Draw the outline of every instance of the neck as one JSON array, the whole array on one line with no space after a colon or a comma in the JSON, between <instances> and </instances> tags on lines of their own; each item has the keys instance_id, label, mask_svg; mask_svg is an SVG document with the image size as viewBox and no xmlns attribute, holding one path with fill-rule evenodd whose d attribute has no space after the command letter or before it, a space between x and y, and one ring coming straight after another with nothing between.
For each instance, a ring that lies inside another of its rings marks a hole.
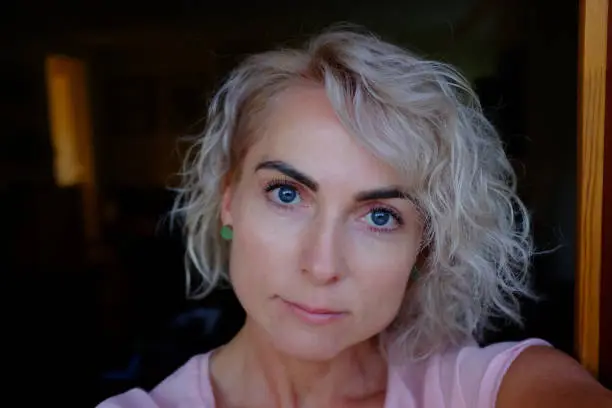
<instances>
[{"instance_id":1,"label":"neck","mask_svg":"<svg viewBox=\"0 0 612 408\"><path fill-rule=\"evenodd\" d=\"M343 401L354 401L384 396L387 373L386 364L380 353L374 340L364 342L346 349L331 359L323 361L310 361L296 358L280 352L274 348L266 337L253 322L248 320L238 335L218 353L216 365L213 360L213 375L224 399L230 396L229 405L241 405L235 393L237 389L245 390L245 396L252 406L254 396L258 395L262 406L294 407L299 406L334 406ZM226 393L223 378L229 379L230 373L234 374L233 379L226 383L228 387ZM235 372L250 373L236 379Z\"/></svg>"}]
</instances>

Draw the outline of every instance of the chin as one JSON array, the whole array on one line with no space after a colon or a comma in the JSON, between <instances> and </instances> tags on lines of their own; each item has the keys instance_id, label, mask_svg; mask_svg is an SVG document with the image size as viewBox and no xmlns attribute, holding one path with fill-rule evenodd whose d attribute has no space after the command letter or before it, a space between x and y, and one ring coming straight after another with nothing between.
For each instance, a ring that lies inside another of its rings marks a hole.
<instances>
[{"instance_id":1,"label":"chin","mask_svg":"<svg viewBox=\"0 0 612 408\"><path fill-rule=\"evenodd\" d=\"M343 351L350 347L351 343L342 340L342 336L338 335L334 336L328 333L316 333L296 330L286 331L277 329L270 333L272 337L272 343L276 350L282 353L300 360L317 361L324 361L331 360Z\"/></svg>"}]
</instances>

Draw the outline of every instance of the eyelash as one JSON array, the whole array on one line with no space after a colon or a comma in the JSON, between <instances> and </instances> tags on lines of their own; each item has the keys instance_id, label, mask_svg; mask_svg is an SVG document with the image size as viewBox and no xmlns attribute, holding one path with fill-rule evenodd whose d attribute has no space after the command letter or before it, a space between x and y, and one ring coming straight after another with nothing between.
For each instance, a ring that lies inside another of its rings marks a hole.
<instances>
[{"instance_id":1,"label":"eyelash","mask_svg":"<svg viewBox=\"0 0 612 408\"><path fill-rule=\"evenodd\" d=\"M276 189L282 187L287 187L294 188L301 197L302 194L300 185L288 179L280 178L275 178L266 183L264 187L264 192L267 194ZM375 213L373 212L381 211L389 213L399 227L404 226L404 221L399 212L389 207L377 205L370 208L366 214ZM368 225L368 229L377 233L389 233L394 231L397 229L389 228L378 228ZM283 210L292 210L294 206L287 204L280 204L272 200L268 199L271 204Z\"/></svg>"},{"instance_id":2,"label":"eyelash","mask_svg":"<svg viewBox=\"0 0 612 408\"><path fill-rule=\"evenodd\" d=\"M289 187L295 189L300 196L302 195L300 186L296 183L288 179L280 178L275 178L266 183L264 187L264 192L267 194L276 189L282 187ZM269 202L279 208L285 210L291 210L293 206L289 204L281 204L274 201L268 198Z\"/></svg>"},{"instance_id":3,"label":"eyelash","mask_svg":"<svg viewBox=\"0 0 612 408\"><path fill-rule=\"evenodd\" d=\"M277 188L282 187L289 187L294 188L299 191L299 186L295 183L290 180L286 179L279 178L275 178L266 183L264 189L265 192L269 192Z\"/></svg>"},{"instance_id":4,"label":"eyelash","mask_svg":"<svg viewBox=\"0 0 612 408\"><path fill-rule=\"evenodd\" d=\"M391 208L383 206L378 205L369 209L368 213L365 215L377 212L377 211L386 212L394 219L398 226L398 228L404 225L403 219L399 213L395 210ZM368 225L369 229L375 232L392 232L396 230L396 228L375 227Z\"/></svg>"}]
</instances>

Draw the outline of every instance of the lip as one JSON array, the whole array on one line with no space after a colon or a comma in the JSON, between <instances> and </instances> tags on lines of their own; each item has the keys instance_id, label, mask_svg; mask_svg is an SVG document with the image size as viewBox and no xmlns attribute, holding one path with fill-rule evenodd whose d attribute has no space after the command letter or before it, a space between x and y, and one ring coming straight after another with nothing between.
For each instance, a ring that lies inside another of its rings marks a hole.
<instances>
[{"instance_id":1,"label":"lip","mask_svg":"<svg viewBox=\"0 0 612 408\"><path fill-rule=\"evenodd\" d=\"M310 324L321 325L330 323L340 319L346 315L346 312L322 308L311 307L306 305L289 301L281 298L282 302L287 306L292 313L303 321Z\"/></svg>"}]
</instances>

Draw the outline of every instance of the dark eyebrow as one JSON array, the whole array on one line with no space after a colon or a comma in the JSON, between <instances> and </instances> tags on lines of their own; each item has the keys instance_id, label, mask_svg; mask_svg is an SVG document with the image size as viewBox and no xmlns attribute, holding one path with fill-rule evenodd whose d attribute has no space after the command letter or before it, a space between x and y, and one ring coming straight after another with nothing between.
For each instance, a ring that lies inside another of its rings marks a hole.
<instances>
[{"instance_id":1,"label":"dark eyebrow","mask_svg":"<svg viewBox=\"0 0 612 408\"><path fill-rule=\"evenodd\" d=\"M355 197L355 201L359 202L375 200L393 199L398 198L402 199L406 199L415 202L410 195L402 191L399 188L391 187L389 188L385 188L366 191L358 193Z\"/></svg>"},{"instance_id":2,"label":"dark eyebrow","mask_svg":"<svg viewBox=\"0 0 612 408\"><path fill-rule=\"evenodd\" d=\"M318 191L319 187L318 183L286 162L275 160L263 161L256 166L255 171L258 171L264 169L275 170L293 179L302 184L314 192ZM388 187L360 192L355 195L355 201L359 202L389 199L405 199L414 202L414 200L410 195L398 188L394 187Z\"/></svg>"},{"instance_id":3,"label":"dark eyebrow","mask_svg":"<svg viewBox=\"0 0 612 408\"><path fill-rule=\"evenodd\" d=\"M314 180L293 167L287 163L282 161L265 161L260 163L256 166L255 171L263 169L267 169L274 170L278 171L302 184L314 192L318 191L319 185Z\"/></svg>"}]
</instances>

